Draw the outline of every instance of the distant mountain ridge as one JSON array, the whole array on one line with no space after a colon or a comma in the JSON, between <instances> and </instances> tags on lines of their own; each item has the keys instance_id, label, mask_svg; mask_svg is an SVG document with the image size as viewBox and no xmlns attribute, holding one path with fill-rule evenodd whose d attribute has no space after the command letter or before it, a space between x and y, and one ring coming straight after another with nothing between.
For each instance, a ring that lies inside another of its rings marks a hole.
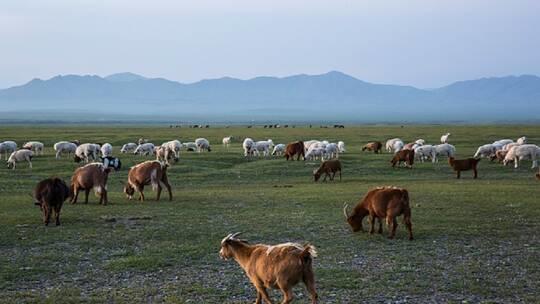
<instances>
[{"instance_id":1,"label":"distant mountain ridge","mask_svg":"<svg viewBox=\"0 0 540 304\"><path fill-rule=\"evenodd\" d=\"M540 119L540 78L532 75L513 76L462 81L439 88L427 90L406 86L368 83L336 70L321 75L308 75L302 74L279 78L265 76L244 80L227 77L204 80L188 84L181 83L161 78L149 78L131 73L120 73L102 77L94 75L72 75L56 76L48 80L34 79L23 85L0 90L0 103L2 111L35 111L40 109L130 115L164 115L188 117L192 115L218 117L240 117L258 119L272 118L297 119L340 119L364 121L418 121L494 119L518 120L523 119Z\"/></svg>"}]
</instances>

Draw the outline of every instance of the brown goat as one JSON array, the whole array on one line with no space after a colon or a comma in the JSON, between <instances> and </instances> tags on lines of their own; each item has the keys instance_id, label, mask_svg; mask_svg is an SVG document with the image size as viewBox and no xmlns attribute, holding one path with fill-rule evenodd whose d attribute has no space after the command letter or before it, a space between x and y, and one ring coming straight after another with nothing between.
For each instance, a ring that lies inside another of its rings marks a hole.
<instances>
[{"instance_id":1,"label":"brown goat","mask_svg":"<svg viewBox=\"0 0 540 304\"><path fill-rule=\"evenodd\" d=\"M409 240L413 240L411 217L411 211L409 201L409 195L406 189L394 187L378 187L370 190L356 206L350 214L347 212L348 205L346 204L343 209L346 220L354 232L363 230L362 222L364 217L369 216L370 226L370 234L374 233L375 218L379 223L379 228L378 233L382 233L382 219L386 219L386 222L390 231L389 239L395 238L397 223L396 216L404 215L403 219L409 233Z\"/></svg>"},{"instance_id":2,"label":"brown goat","mask_svg":"<svg viewBox=\"0 0 540 304\"><path fill-rule=\"evenodd\" d=\"M332 182L337 172L339 172L340 182L342 178L341 174L342 170L340 161L336 159L332 159L334 160L327 160L322 163L318 169L314 169L313 173L314 181L317 182L320 178L323 173L325 174L323 181L325 181L328 176Z\"/></svg>"},{"instance_id":3,"label":"brown goat","mask_svg":"<svg viewBox=\"0 0 540 304\"><path fill-rule=\"evenodd\" d=\"M499 162L497 163L501 163L503 162L505 158L507 153L508 153L508 150L497 150L494 155L490 156L490 161L494 161L495 159Z\"/></svg>"},{"instance_id":4,"label":"brown goat","mask_svg":"<svg viewBox=\"0 0 540 304\"><path fill-rule=\"evenodd\" d=\"M225 260L233 258L241 266L250 280L257 290L257 297L255 303L260 304L263 300L267 303L272 303L266 290L267 288L278 289L283 293L283 299L282 303L286 304L292 302L294 295L291 289L302 280L310 294L312 304L317 303L318 296L315 287L315 280L312 265L313 258L317 256L316 250L314 246L308 244L304 245L293 243L285 243L271 246L262 244L249 245L247 241L236 238L240 233L236 233L227 235L221 242L220 257Z\"/></svg>"},{"instance_id":5,"label":"brown goat","mask_svg":"<svg viewBox=\"0 0 540 304\"><path fill-rule=\"evenodd\" d=\"M71 201L72 204L78 203L77 202L79 191L85 190L85 204L88 204L88 197L91 190L94 189L95 193L101 197L99 203L106 205L108 202L107 188L108 174L111 172L112 168L108 167L107 168L101 163L90 163L80 168L76 169L71 180L71 190L73 194Z\"/></svg>"},{"instance_id":6,"label":"brown goat","mask_svg":"<svg viewBox=\"0 0 540 304\"><path fill-rule=\"evenodd\" d=\"M401 150L395 154L390 162L392 163L392 167L396 167L395 166L397 162L398 166L400 165L402 161L405 162L408 168L412 168L412 166L414 162L414 154L415 154L414 150Z\"/></svg>"},{"instance_id":7,"label":"brown goat","mask_svg":"<svg viewBox=\"0 0 540 304\"><path fill-rule=\"evenodd\" d=\"M413 142L412 143L408 143L403 146L402 150L412 150L414 146L417 143Z\"/></svg>"},{"instance_id":8,"label":"brown goat","mask_svg":"<svg viewBox=\"0 0 540 304\"><path fill-rule=\"evenodd\" d=\"M289 159L293 160L295 155L297 155L297 161L301 160L300 159L301 155L305 161L305 154L304 145L303 141L298 141L296 142L289 143L286 147L285 152L285 157L288 162Z\"/></svg>"},{"instance_id":9,"label":"brown goat","mask_svg":"<svg viewBox=\"0 0 540 304\"><path fill-rule=\"evenodd\" d=\"M372 151L376 154L381 153L382 149L382 143L378 141L374 142L371 142L367 144L362 147L362 151Z\"/></svg>"},{"instance_id":10,"label":"brown goat","mask_svg":"<svg viewBox=\"0 0 540 304\"><path fill-rule=\"evenodd\" d=\"M46 227L49 223L53 210L55 214L55 221L57 226L61 224L59 219L62 206L64 202L70 195L70 190L66 183L60 178L55 177L53 178L48 178L39 182L35 187L33 197L36 205L40 206L43 216L43 221Z\"/></svg>"},{"instance_id":11,"label":"brown goat","mask_svg":"<svg viewBox=\"0 0 540 304\"><path fill-rule=\"evenodd\" d=\"M451 166L456 173L458 180L460 177L461 171L473 170L474 174L474 179L478 178L477 177L477 166L481 159L479 157L478 159L472 158L457 160L453 157L449 157L448 160L449 165Z\"/></svg>"},{"instance_id":12,"label":"brown goat","mask_svg":"<svg viewBox=\"0 0 540 304\"><path fill-rule=\"evenodd\" d=\"M132 167L129 171L128 176L128 181L124 188L124 192L130 200L132 199L135 191L140 192L139 200L143 202L145 198L143 191L145 185L152 185L152 189L157 190L157 199L159 202L162 189L161 183L164 184L169 194L169 200L173 200L171 187L168 181L167 172L167 164L156 161L146 161Z\"/></svg>"}]
</instances>

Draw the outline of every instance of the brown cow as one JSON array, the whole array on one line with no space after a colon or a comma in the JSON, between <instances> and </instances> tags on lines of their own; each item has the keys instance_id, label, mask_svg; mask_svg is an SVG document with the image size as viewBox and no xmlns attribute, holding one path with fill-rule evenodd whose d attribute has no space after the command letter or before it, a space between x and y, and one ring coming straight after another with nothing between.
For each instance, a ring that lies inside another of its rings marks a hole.
<instances>
[{"instance_id":1,"label":"brown cow","mask_svg":"<svg viewBox=\"0 0 540 304\"><path fill-rule=\"evenodd\" d=\"M294 156L297 155L297 161L301 160L300 159L301 155L305 161L305 156L304 145L303 141L296 141L298 142L294 142L290 143L286 146L285 155L287 162L289 159L293 160Z\"/></svg>"},{"instance_id":2,"label":"brown cow","mask_svg":"<svg viewBox=\"0 0 540 304\"><path fill-rule=\"evenodd\" d=\"M477 177L477 166L481 159L471 158L459 160L454 159L453 157L449 157L448 160L449 165L451 166L456 173L458 180L460 177L461 171L473 170L474 173L473 178L476 179Z\"/></svg>"},{"instance_id":3,"label":"brown cow","mask_svg":"<svg viewBox=\"0 0 540 304\"><path fill-rule=\"evenodd\" d=\"M382 143L378 141L374 142L371 142L363 146L362 151L368 150L366 151L372 151L376 154L381 153L382 151Z\"/></svg>"},{"instance_id":4,"label":"brown cow","mask_svg":"<svg viewBox=\"0 0 540 304\"><path fill-rule=\"evenodd\" d=\"M333 181L336 173L339 172L339 174L340 182L342 178L341 175L342 170L340 161L336 159L332 159L334 160L327 160L322 163L318 169L314 169L313 173L314 181L317 182L320 178L320 177L324 172L325 176L323 180L324 181L325 181L328 176L332 182Z\"/></svg>"},{"instance_id":5,"label":"brown cow","mask_svg":"<svg viewBox=\"0 0 540 304\"><path fill-rule=\"evenodd\" d=\"M85 204L88 204L88 197L91 190L94 189L95 193L101 197L99 203L104 205L108 204L107 187L108 174L112 171L112 167L106 167L101 163L91 163L75 170L74 174L71 180L71 190L73 194L71 201L72 204L78 203L77 202L79 191L85 190Z\"/></svg>"},{"instance_id":6,"label":"brown cow","mask_svg":"<svg viewBox=\"0 0 540 304\"><path fill-rule=\"evenodd\" d=\"M394 187L378 187L370 190L356 206L349 215L346 203L343 210L346 219L354 232L363 230L362 222L364 217L369 216L370 226L370 234L374 233L375 218L379 221L379 228L378 233L382 233L382 219L386 219L386 222L390 231L389 239L395 238L397 223L396 216L404 215L403 219L409 233L409 240L413 240L411 217L411 211L409 203L409 195L406 189Z\"/></svg>"},{"instance_id":7,"label":"brown cow","mask_svg":"<svg viewBox=\"0 0 540 304\"><path fill-rule=\"evenodd\" d=\"M314 273L312 267L312 259L317 256L315 247L309 244L303 245L295 243L286 243L274 245L256 244L251 246L247 241L236 238L241 233L236 233L227 235L221 242L220 257L225 260L233 258L241 266L257 291L257 297L255 303L259 303L263 300L267 303L272 303L267 292L266 288L280 289L283 294L283 299L282 303L288 304L293 300L294 294L291 289L302 280L310 294L312 304L317 303L318 296L315 287L315 282Z\"/></svg>"},{"instance_id":8,"label":"brown cow","mask_svg":"<svg viewBox=\"0 0 540 304\"><path fill-rule=\"evenodd\" d=\"M70 195L70 190L66 183L61 179L57 177L53 178L48 178L39 182L34 189L33 197L35 201L35 205L39 205L43 215L43 222L47 227L49 223L53 210L55 214L55 221L57 226L61 224L59 219L62 206L64 202Z\"/></svg>"},{"instance_id":9,"label":"brown cow","mask_svg":"<svg viewBox=\"0 0 540 304\"><path fill-rule=\"evenodd\" d=\"M167 170L168 165L159 161L146 161L132 167L128 174L128 181L124 188L124 192L131 201L136 190L140 193L139 200L144 201L144 195L143 191L145 185L152 185L152 189L157 190L157 200L159 201L162 189L161 183L164 184L169 194L169 200L173 200L171 187L168 181Z\"/></svg>"},{"instance_id":10,"label":"brown cow","mask_svg":"<svg viewBox=\"0 0 540 304\"><path fill-rule=\"evenodd\" d=\"M392 167L395 167L396 163L400 166L401 162L405 162L408 168L412 168L412 166L414 162L414 154L415 154L414 150L401 150L395 154L390 162L392 163Z\"/></svg>"}]
</instances>

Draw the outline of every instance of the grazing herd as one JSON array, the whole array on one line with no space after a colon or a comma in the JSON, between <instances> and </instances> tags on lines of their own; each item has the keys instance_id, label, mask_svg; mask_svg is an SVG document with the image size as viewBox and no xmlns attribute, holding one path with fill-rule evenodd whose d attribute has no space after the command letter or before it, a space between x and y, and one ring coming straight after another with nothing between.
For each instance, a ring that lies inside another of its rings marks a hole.
<instances>
[{"instance_id":1,"label":"grazing herd","mask_svg":"<svg viewBox=\"0 0 540 304\"><path fill-rule=\"evenodd\" d=\"M238 237L239 233L227 235L221 242L220 257L224 259L234 259L245 272L257 291L256 303L271 302L266 289L279 289L283 294L283 303L290 303L293 299L292 288L300 282L304 282L313 303L318 301L312 262L317 255L315 247L308 244L286 243L274 245L257 244L252 245ZM56 177L45 179L37 184L32 196L42 212L44 225L48 225L53 214L56 225L60 225L60 213L64 201L69 199L72 204L77 203L79 192L84 191L86 204L92 191L99 197L99 204L108 204L107 184L110 173L121 169L121 160L113 155L113 146L109 143L82 143L75 141L61 141L54 144L55 157L60 160L64 155L73 156L74 161L83 165L75 170L69 186L61 179ZM422 138L406 144L399 137L386 140L385 151L392 153L391 166L412 168L415 161L437 163L441 157L446 157L450 166L456 173L456 177L460 179L462 171L472 170L474 179L478 178L478 165L482 157L497 160L505 165L512 162L517 169L521 160L531 160L534 169L540 156L540 147L527 143L527 137L521 137L516 140L504 139L480 146L472 158L456 159L456 148L449 143L450 132L440 137L441 144L429 145ZM169 201L173 199L172 189L166 172L170 166L179 161L181 151L212 152L208 138L198 138L193 142L168 141L157 146L142 137L136 143L132 142L123 145L119 152L155 156L156 160L146 160L131 167L123 191L130 201L138 191L140 201L145 201L144 188L149 185L157 194L156 200L160 200L163 187L168 191ZM382 234L384 220L389 230L388 238L394 239L398 225L397 217L402 216L408 235L409 240L413 240L409 194L406 189L390 186L372 188L351 211L347 203L343 209L346 221L354 232L364 231L362 221L367 216L370 227L369 234L375 233L375 221L379 222L377 233ZM332 182L336 175L342 180L342 164L338 157L346 151L344 142L331 143L325 140L298 141L276 144L270 139L256 141L251 138L245 138L242 143L243 154L246 158L279 156L289 160L321 160L320 166L313 170L313 179L316 183L324 174L323 183L328 179ZM32 157L44 154L44 144L36 141L26 142L19 151L14 141L0 142L0 156L5 155L8 167L15 169L17 162L27 162L32 169ZM383 145L379 140L364 145L360 150L381 154ZM232 135L222 139L223 146L228 149L235 139ZM535 177L540 180L540 170Z\"/></svg>"}]
</instances>

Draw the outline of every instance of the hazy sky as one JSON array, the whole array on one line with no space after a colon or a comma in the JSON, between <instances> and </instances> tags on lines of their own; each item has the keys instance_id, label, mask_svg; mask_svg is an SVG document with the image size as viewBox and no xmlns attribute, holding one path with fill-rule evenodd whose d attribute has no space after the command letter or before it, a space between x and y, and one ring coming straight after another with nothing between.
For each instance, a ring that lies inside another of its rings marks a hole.
<instances>
[{"instance_id":1,"label":"hazy sky","mask_svg":"<svg viewBox=\"0 0 540 304\"><path fill-rule=\"evenodd\" d=\"M103 76L113 73L129 71L151 77L162 77L183 82L193 82L201 79L228 76L245 79L260 75L283 76L302 73L315 74L338 70L369 82L411 85L424 88L442 86L454 81L491 76L530 74L540 75L540 0L427 0L363 1L273 0L269 1L247 0L140 1L128 0L50 0L3 0L0 6L0 88L24 83L35 77L46 79L59 74L95 74Z\"/></svg>"}]
</instances>

